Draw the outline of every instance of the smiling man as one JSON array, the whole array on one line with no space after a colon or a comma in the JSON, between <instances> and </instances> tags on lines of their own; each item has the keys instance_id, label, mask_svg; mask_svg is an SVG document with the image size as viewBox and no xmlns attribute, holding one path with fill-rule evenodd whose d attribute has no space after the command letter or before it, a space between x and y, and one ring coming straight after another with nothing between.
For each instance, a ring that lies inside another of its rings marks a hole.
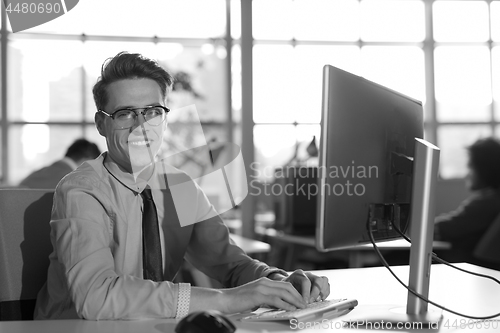
<instances>
[{"instance_id":1,"label":"smiling man","mask_svg":"<svg viewBox=\"0 0 500 333\"><path fill-rule=\"evenodd\" d=\"M167 92L172 83L172 77L155 62L140 55L122 52L104 63L100 77L93 90L97 111L95 117L96 128L106 140L108 150L95 160L84 163L60 182L55 192L51 223L51 239L54 250L51 255L47 283L39 293L35 313L35 319L78 318L95 319L180 318L193 311L213 309L226 313L242 312L264 304L285 309L303 308L311 301L325 298L330 294L327 278L298 270L289 276L283 271L252 259L231 241L228 230L200 188L183 173L157 159L167 121L168 109L166 105ZM208 275L220 281L226 288L218 289L192 287L188 284L172 282L184 259ZM194 222L182 227L170 188L179 182L191 184L181 193L176 193L176 199L189 203L189 212L182 215Z\"/></svg>"}]
</instances>

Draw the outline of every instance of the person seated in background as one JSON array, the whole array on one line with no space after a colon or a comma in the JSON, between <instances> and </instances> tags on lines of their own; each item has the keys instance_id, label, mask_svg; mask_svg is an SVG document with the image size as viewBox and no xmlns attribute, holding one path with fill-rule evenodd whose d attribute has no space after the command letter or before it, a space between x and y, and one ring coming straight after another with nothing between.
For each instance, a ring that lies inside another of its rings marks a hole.
<instances>
[{"instance_id":1,"label":"person seated in background","mask_svg":"<svg viewBox=\"0 0 500 333\"><path fill-rule=\"evenodd\" d=\"M84 161L97 158L101 153L97 145L85 139L77 139L68 148L64 158L55 162L49 166L44 167L32 173L19 183L19 187L24 187L42 189L55 189L60 180L66 175L77 168Z\"/></svg>"},{"instance_id":2,"label":"person seated in background","mask_svg":"<svg viewBox=\"0 0 500 333\"><path fill-rule=\"evenodd\" d=\"M474 193L455 210L447 214L435 218L435 239L452 243L452 249L441 254L446 260L454 262L467 262L485 266L487 265L474 255L474 251L486 231L500 214L500 140L493 138L485 138L477 141L468 148L469 158L468 165L467 186Z\"/></svg>"},{"instance_id":3,"label":"person seated in background","mask_svg":"<svg viewBox=\"0 0 500 333\"><path fill-rule=\"evenodd\" d=\"M249 257L230 238L229 231L196 182L183 181L189 176L179 170L165 164L158 156L167 124L167 93L172 84L172 76L154 61L137 54L122 52L105 62L101 70L101 75L93 89L96 106L95 122L98 131L106 140L108 150L95 159L84 163L60 182L55 191L51 223L51 239L54 249L51 255L47 281L38 294L34 319L86 318L93 319L181 318L191 312L210 309L228 313L235 313L254 309L263 304L288 310L306 307L308 303L327 298L330 292L328 279L298 269L290 274ZM220 289L193 287L186 283L172 282L184 259L204 273L220 282L226 288ZM175 183L179 179L186 190L176 192ZM178 211L179 202L188 209Z\"/></svg>"}]
</instances>

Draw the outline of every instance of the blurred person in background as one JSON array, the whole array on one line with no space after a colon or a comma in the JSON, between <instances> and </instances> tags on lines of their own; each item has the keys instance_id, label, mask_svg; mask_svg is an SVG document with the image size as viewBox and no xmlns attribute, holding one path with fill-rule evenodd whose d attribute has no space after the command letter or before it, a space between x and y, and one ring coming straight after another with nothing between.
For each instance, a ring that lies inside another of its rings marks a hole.
<instances>
[{"instance_id":1,"label":"blurred person in background","mask_svg":"<svg viewBox=\"0 0 500 333\"><path fill-rule=\"evenodd\" d=\"M485 266L490 266L475 255L474 251L489 228L500 215L500 141L495 138L485 138L477 141L468 148L469 158L468 164L467 187L473 192L471 196L461 203L457 209L449 213L436 217L435 232L435 239L452 243L452 249L442 254L448 261L457 262L467 262Z\"/></svg>"},{"instance_id":2,"label":"blurred person in background","mask_svg":"<svg viewBox=\"0 0 500 333\"><path fill-rule=\"evenodd\" d=\"M33 172L23 180L22 180L18 187L23 187L43 189L54 189L61 179L66 175L77 168L82 163L88 160L97 158L101 153L96 144L84 139L78 139L71 144L63 158L50 165Z\"/></svg>"}]
</instances>

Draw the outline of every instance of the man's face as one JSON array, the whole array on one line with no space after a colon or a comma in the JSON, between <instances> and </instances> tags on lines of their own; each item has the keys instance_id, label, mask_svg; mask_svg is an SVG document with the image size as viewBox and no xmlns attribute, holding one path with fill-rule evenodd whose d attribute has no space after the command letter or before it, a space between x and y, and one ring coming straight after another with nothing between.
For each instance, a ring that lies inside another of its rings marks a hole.
<instances>
[{"instance_id":1,"label":"man's face","mask_svg":"<svg viewBox=\"0 0 500 333\"><path fill-rule=\"evenodd\" d=\"M152 158L156 157L162 142L163 134L167 123L166 119L161 125L153 126L145 122L143 114L136 117L133 127L124 129L120 129L113 119L99 112L96 118L96 125L100 134L106 138L107 145L110 157L123 168L130 173L139 171L152 162ZM149 79L124 79L110 84L107 89L108 97L108 102L104 109L107 113L112 114L118 110L126 108L141 108L147 106L164 105L164 101L162 95L159 85L153 80Z\"/></svg>"}]
</instances>

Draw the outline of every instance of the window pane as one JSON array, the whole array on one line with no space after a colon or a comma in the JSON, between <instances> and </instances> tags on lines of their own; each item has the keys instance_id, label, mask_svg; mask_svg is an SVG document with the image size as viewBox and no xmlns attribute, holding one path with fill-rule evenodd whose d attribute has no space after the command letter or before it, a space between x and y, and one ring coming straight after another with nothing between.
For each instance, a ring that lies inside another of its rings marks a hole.
<instances>
[{"instance_id":1,"label":"window pane","mask_svg":"<svg viewBox=\"0 0 500 333\"><path fill-rule=\"evenodd\" d=\"M254 122L261 122L292 123L296 118L296 106L293 96L297 96L301 89L301 79L294 74L295 68L294 54L292 46L270 45L256 45L253 49L253 78Z\"/></svg>"},{"instance_id":2,"label":"window pane","mask_svg":"<svg viewBox=\"0 0 500 333\"><path fill-rule=\"evenodd\" d=\"M319 149L320 129L320 125L300 125L296 126L290 125L256 125L254 128L254 138L256 162L253 166L256 178L261 181L269 182L273 180L275 168L289 164L293 161L303 164L312 165L317 165L317 157L309 155L307 149L314 139L316 147Z\"/></svg>"},{"instance_id":3,"label":"window pane","mask_svg":"<svg viewBox=\"0 0 500 333\"><path fill-rule=\"evenodd\" d=\"M491 37L493 41L500 41L500 19L499 21L500 15L500 1L492 1L491 6L490 4L491 24Z\"/></svg>"},{"instance_id":4,"label":"window pane","mask_svg":"<svg viewBox=\"0 0 500 333\"><path fill-rule=\"evenodd\" d=\"M293 15L292 0L275 0L271 1L267 0L253 0L253 23L253 37L256 39L292 39L293 35Z\"/></svg>"},{"instance_id":5,"label":"window pane","mask_svg":"<svg viewBox=\"0 0 500 333\"><path fill-rule=\"evenodd\" d=\"M476 125L446 126L444 125L438 128L438 134L439 146L441 150L440 161L440 175L444 178L461 178L466 176L468 157L466 148L475 142L477 139L491 136L491 127L486 125Z\"/></svg>"},{"instance_id":6,"label":"window pane","mask_svg":"<svg viewBox=\"0 0 500 333\"><path fill-rule=\"evenodd\" d=\"M78 5L65 14L64 15L64 10L61 6L58 13L62 13L62 15L48 22L29 29L25 31L31 33L33 32L40 33L67 34L83 34L83 25L86 19L92 20L92 15L88 15L88 10L95 10L99 5L93 0L86 0L84 1L80 1ZM58 1L52 1L52 7L46 7L54 12L58 11L56 3L60 6L62 2ZM89 1L93 7L85 6ZM50 2L44 2L48 5ZM41 0L36 2L41 3ZM99 22L95 23L99 25Z\"/></svg>"},{"instance_id":7,"label":"window pane","mask_svg":"<svg viewBox=\"0 0 500 333\"><path fill-rule=\"evenodd\" d=\"M256 179L263 181L272 181L275 167L285 165L291 160L294 154L296 141L296 128L292 125L255 125L254 130L255 160L254 168Z\"/></svg>"},{"instance_id":8,"label":"window pane","mask_svg":"<svg viewBox=\"0 0 500 333\"><path fill-rule=\"evenodd\" d=\"M437 47L435 51L435 75L436 97L438 103L437 110L438 120L443 121L488 121L490 118L488 105L491 103L490 53L487 47Z\"/></svg>"},{"instance_id":9,"label":"window pane","mask_svg":"<svg viewBox=\"0 0 500 333\"><path fill-rule=\"evenodd\" d=\"M112 0L86 0L79 2L77 6L61 18L62 22L57 22L58 26L54 28L50 25L51 30L57 29L59 33L73 33L73 29L89 35L132 36L186 37L192 37L203 38L223 36L225 29L225 0L186 0L182 1L172 0L148 0L134 1ZM65 26L71 27L71 32L65 32ZM46 27L40 27L42 31Z\"/></svg>"},{"instance_id":10,"label":"window pane","mask_svg":"<svg viewBox=\"0 0 500 333\"><path fill-rule=\"evenodd\" d=\"M196 106L200 121L209 121L222 122L226 121L228 109L226 94L228 89L225 77L226 68L225 63L225 56L223 59L215 46L214 51L207 52L204 47L192 46L185 46L183 47L179 44L169 44L163 43L157 45L158 60L161 65L169 71L175 77L175 81L173 89L169 94L167 102L172 109L178 109L193 104Z\"/></svg>"},{"instance_id":11,"label":"window pane","mask_svg":"<svg viewBox=\"0 0 500 333\"><path fill-rule=\"evenodd\" d=\"M314 123L319 123L321 118L322 69L325 64L330 64L351 72L359 73L360 54L358 46L308 46L300 45L295 48L285 45L255 45L254 50L254 122L283 123L301 122Z\"/></svg>"},{"instance_id":12,"label":"window pane","mask_svg":"<svg viewBox=\"0 0 500 333\"><path fill-rule=\"evenodd\" d=\"M495 111L495 119L500 122L500 47L497 46L492 49L492 71L493 89L492 87L494 101Z\"/></svg>"},{"instance_id":13,"label":"window pane","mask_svg":"<svg viewBox=\"0 0 500 333\"><path fill-rule=\"evenodd\" d=\"M74 120L78 121L82 119L81 73L82 59L82 43L75 41L23 40L12 40L9 45L9 52L10 62L8 68L10 77L8 90L9 98L8 112L10 120L39 121L69 121Z\"/></svg>"},{"instance_id":14,"label":"window pane","mask_svg":"<svg viewBox=\"0 0 500 333\"><path fill-rule=\"evenodd\" d=\"M232 0L230 1L231 11L230 13L231 17L231 34L232 38L237 39L241 38L241 4L240 0Z\"/></svg>"},{"instance_id":15,"label":"window pane","mask_svg":"<svg viewBox=\"0 0 500 333\"><path fill-rule=\"evenodd\" d=\"M9 162L10 180L12 184L16 184L32 172L40 168L51 164L64 156L68 147L77 139L83 136L83 134L80 126L51 126L45 125L32 124L20 126L11 126L9 129Z\"/></svg>"},{"instance_id":16,"label":"window pane","mask_svg":"<svg viewBox=\"0 0 500 333\"><path fill-rule=\"evenodd\" d=\"M203 38L220 37L224 35L226 22L225 13L225 0L213 0L209 1L203 0L148 0L134 1L112 0L87 0L79 2L77 6L65 14L51 21L28 30L30 32L43 32L65 34L76 34L122 36L149 36L170 37Z\"/></svg>"},{"instance_id":17,"label":"window pane","mask_svg":"<svg viewBox=\"0 0 500 333\"><path fill-rule=\"evenodd\" d=\"M362 48L361 52L362 56L362 75L368 79L424 102L425 97L424 64L424 55L421 49L417 47L405 46L368 46Z\"/></svg>"},{"instance_id":18,"label":"window pane","mask_svg":"<svg viewBox=\"0 0 500 333\"><path fill-rule=\"evenodd\" d=\"M487 41L489 37L489 27L488 6L485 1L436 1L433 5L433 17L434 39L437 41L476 41Z\"/></svg>"},{"instance_id":19,"label":"window pane","mask_svg":"<svg viewBox=\"0 0 500 333\"><path fill-rule=\"evenodd\" d=\"M156 5L158 16L158 23L157 34L162 37L208 38L215 37L222 37L225 35L226 19L226 7L225 0L213 0L209 1L203 0L170 0L168 1L157 1ZM151 8L146 8L147 13L151 14ZM116 0L121 2L123 0Z\"/></svg>"},{"instance_id":20,"label":"window pane","mask_svg":"<svg viewBox=\"0 0 500 333\"><path fill-rule=\"evenodd\" d=\"M369 1L365 0L361 2L361 39L368 41L422 41L425 37L425 16L424 5L422 1L409 1L391 0Z\"/></svg>"},{"instance_id":21,"label":"window pane","mask_svg":"<svg viewBox=\"0 0 500 333\"><path fill-rule=\"evenodd\" d=\"M299 89L297 94L288 96L294 99L295 118L296 122L315 123L319 123L321 120L322 83L323 71L324 65L329 64L354 73L359 73L359 64L360 52L358 46L297 46L295 50L295 65L293 69L296 84Z\"/></svg>"},{"instance_id":22,"label":"window pane","mask_svg":"<svg viewBox=\"0 0 500 333\"><path fill-rule=\"evenodd\" d=\"M132 36L153 36L157 31L157 24L160 11L160 3L155 0L144 0L139 3L134 1L110 0L103 1L97 0L84 0L79 2L75 8L66 14L61 19L68 22L67 26L72 26L79 27L80 32L90 35ZM60 26L59 33L64 33L64 26ZM150 18L147 24L145 18ZM151 8L157 8L158 10L151 10Z\"/></svg>"},{"instance_id":23,"label":"window pane","mask_svg":"<svg viewBox=\"0 0 500 333\"><path fill-rule=\"evenodd\" d=\"M296 0L293 2L295 38L299 40L323 40L346 41L354 41L359 39L359 5L357 0L338 0L334 1L328 0Z\"/></svg>"}]
</instances>

